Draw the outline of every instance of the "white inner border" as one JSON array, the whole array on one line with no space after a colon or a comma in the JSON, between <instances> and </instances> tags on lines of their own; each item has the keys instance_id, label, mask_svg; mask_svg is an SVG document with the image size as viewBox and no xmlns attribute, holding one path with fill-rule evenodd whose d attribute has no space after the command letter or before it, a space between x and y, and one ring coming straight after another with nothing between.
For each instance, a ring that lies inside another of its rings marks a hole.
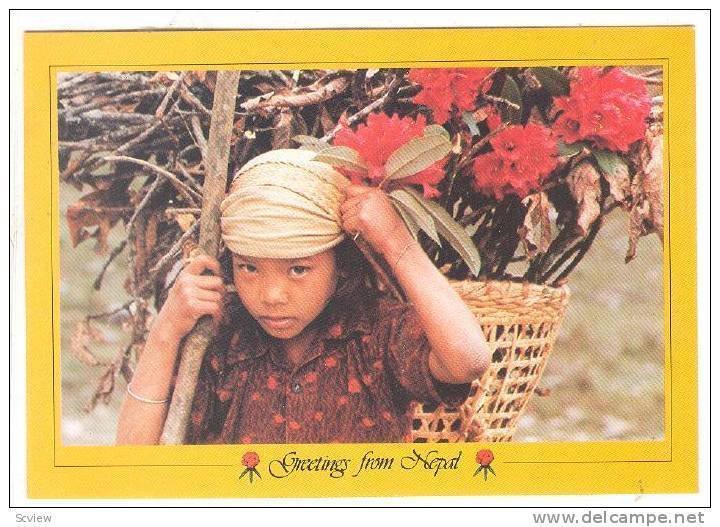
<instances>
[{"instance_id":1,"label":"white inner border","mask_svg":"<svg viewBox=\"0 0 720 527\"><path fill-rule=\"evenodd\" d=\"M710 13L697 11L423 11L254 11L118 11L106 12L15 11L10 14L10 116L10 128L8 160L10 166L9 241L1 248L10 247L10 256L2 259L4 274L10 277L11 313L11 369L4 378L12 393L13 407L11 429L10 506L33 508L11 511L13 523L18 513L29 514L51 511L56 525L126 525L142 516L144 524L179 519L178 525L197 525L208 521L239 520L249 525L267 521L318 522L318 511L285 509L273 511L184 510L179 513L163 509L125 510L82 509L53 509L53 506L184 506L352 506L589 507L656 507L691 506L699 508L708 505L710 466L709 449L710 259L710 173L709 169L710 95ZM27 30L228 28L357 27L436 27L642 25L694 25L696 30L697 100L697 158L699 373L700 412L700 493L693 495L642 495L421 498L226 500L30 500L26 499L25 344L23 165L23 106L22 33ZM381 519L385 522L406 521L416 517L427 524L465 521L460 516L483 523L498 520L507 525L532 525L532 512L553 512L549 510L500 509L468 510L452 512L396 510L352 512L334 509L322 511L322 522ZM0 419L7 423L8 394L3 388ZM0 441L6 453L9 435L3 435ZM582 514L582 509L560 511ZM2 89L7 98L7 83L2 83ZM715 216L711 222L718 229Z\"/></svg>"}]
</instances>

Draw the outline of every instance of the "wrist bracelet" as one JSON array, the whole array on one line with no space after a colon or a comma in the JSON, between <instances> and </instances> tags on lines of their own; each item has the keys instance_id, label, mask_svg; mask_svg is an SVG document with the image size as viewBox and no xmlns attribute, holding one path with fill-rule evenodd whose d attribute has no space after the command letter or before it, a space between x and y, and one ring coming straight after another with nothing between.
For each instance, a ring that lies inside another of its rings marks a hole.
<instances>
[{"instance_id":1,"label":"wrist bracelet","mask_svg":"<svg viewBox=\"0 0 720 527\"><path fill-rule=\"evenodd\" d=\"M404 246L395 262L394 266L393 267L393 271L395 271L400 261L405 254L409 249L414 242L415 244L415 240L411 240Z\"/></svg>"},{"instance_id":2,"label":"wrist bracelet","mask_svg":"<svg viewBox=\"0 0 720 527\"><path fill-rule=\"evenodd\" d=\"M140 396L136 394L131 390L130 383L128 383L126 389L128 394L133 398L141 402L152 404L164 404L170 400L167 398L163 400L158 400L150 399Z\"/></svg>"}]
</instances>

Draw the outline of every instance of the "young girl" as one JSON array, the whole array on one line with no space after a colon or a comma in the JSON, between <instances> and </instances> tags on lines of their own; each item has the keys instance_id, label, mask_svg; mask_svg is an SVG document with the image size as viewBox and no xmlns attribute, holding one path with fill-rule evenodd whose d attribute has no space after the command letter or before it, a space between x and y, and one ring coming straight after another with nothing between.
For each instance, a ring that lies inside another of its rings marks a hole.
<instances>
[{"instance_id":1,"label":"young girl","mask_svg":"<svg viewBox=\"0 0 720 527\"><path fill-rule=\"evenodd\" d=\"M236 293L226 293L221 262L203 255L192 259L179 275L153 325L121 410L116 442L123 444L157 444L166 416L181 341L201 316L212 315L219 332L203 360L186 439L187 443L276 443L399 442L409 440L412 422L410 403L414 400L458 405L467 397L471 381L481 376L491 359L479 323L411 235L382 190L351 184L329 165L310 160L315 154L301 150L277 150L259 156L240 169L222 206L222 232ZM352 241L360 236L387 261L408 302L397 302L374 286L372 272Z\"/></svg>"}]
</instances>

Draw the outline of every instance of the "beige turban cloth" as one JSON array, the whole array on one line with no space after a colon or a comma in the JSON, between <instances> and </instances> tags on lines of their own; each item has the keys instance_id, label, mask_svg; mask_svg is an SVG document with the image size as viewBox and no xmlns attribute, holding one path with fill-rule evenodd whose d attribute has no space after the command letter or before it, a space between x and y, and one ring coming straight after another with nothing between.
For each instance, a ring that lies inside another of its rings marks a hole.
<instances>
[{"instance_id":1,"label":"beige turban cloth","mask_svg":"<svg viewBox=\"0 0 720 527\"><path fill-rule=\"evenodd\" d=\"M310 160L317 154L306 150L281 149L268 152L251 160L238 171L232 183L230 192L221 204L221 227L223 240L227 248L234 253L257 258L300 258L314 255L332 248L344 239L339 208L344 198L343 190L350 182L329 164Z\"/></svg>"}]
</instances>

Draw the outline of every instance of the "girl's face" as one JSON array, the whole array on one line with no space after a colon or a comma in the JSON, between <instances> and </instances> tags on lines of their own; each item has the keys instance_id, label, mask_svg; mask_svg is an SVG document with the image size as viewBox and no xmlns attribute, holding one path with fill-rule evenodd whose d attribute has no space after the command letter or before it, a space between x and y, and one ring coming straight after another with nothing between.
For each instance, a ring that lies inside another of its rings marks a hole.
<instances>
[{"instance_id":1,"label":"girl's face","mask_svg":"<svg viewBox=\"0 0 720 527\"><path fill-rule=\"evenodd\" d=\"M240 299L247 310L270 336L282 339L290 339L298 335L320 314L335 291L337 280L337 271L334 252L329 250L311 257L291 259L254 258L233 254L233 273L234 283Z\"/></svg>"}]
</instances>

